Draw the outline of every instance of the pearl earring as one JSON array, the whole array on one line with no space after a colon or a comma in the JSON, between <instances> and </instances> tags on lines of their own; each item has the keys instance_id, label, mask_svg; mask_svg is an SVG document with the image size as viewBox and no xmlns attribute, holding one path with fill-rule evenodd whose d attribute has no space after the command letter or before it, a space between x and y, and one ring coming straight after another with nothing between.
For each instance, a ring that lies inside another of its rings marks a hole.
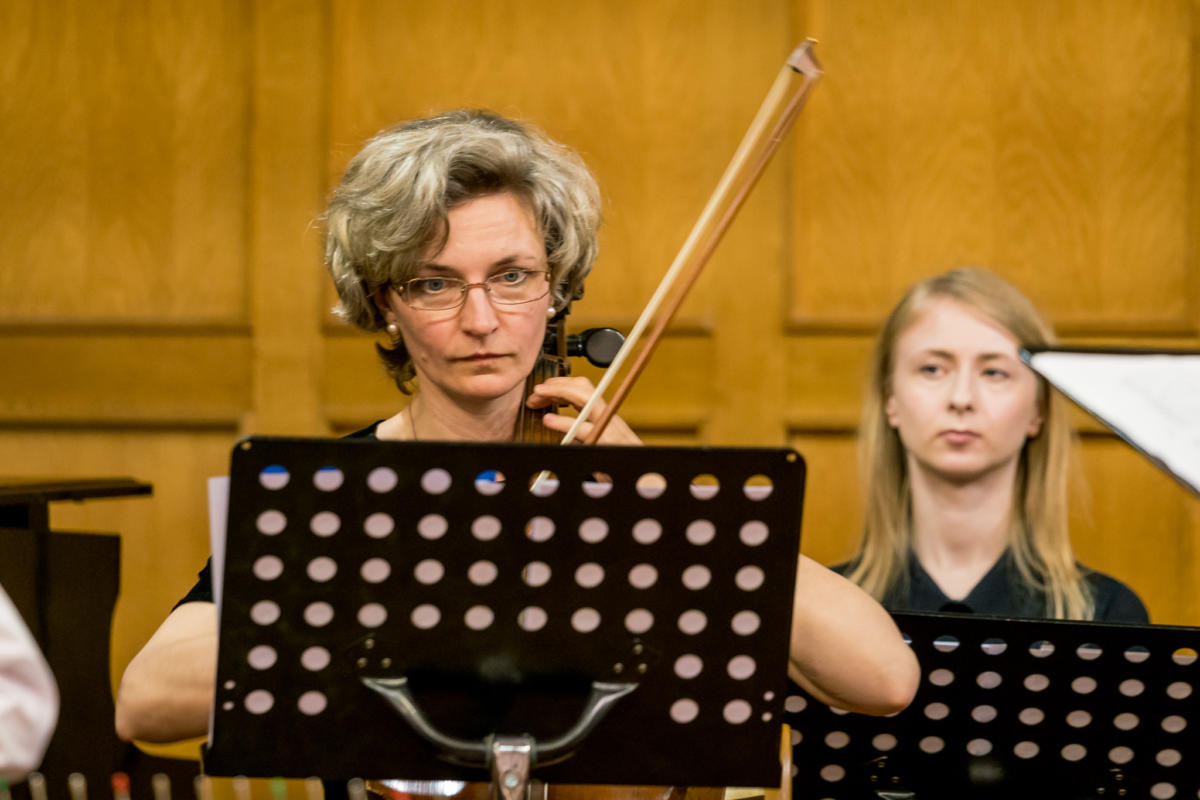
<instances>
[{"instance_id":1,"label":"pearl earring","mask_svg":"<svg viewBox=\"0 0 1200 800\"><path fill-rule=\"evenodd\" d=\"M546 314L547 319L552 319L555 315L557 313L555 308L552 306L548 307Z\"/></svg>"},{"instance_id":2,"label":"pearl earring","mask_svg":"<svg viewBox=\"0 0 1200 800\"><path fill-rule=\"evenodd\" d=\"M400 331L398 325L395 323L388 323L386 327L388 334L394 338L398 338Z\"/></svg>"}]
</instances>

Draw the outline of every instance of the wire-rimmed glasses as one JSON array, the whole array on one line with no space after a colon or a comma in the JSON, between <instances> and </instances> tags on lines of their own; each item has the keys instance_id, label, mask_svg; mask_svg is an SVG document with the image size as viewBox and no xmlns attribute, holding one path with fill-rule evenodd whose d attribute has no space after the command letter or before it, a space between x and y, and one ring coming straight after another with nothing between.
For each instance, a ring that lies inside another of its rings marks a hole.
<instances>
[{"instance_id":1,"label":"wire-rimmed glasses","mask_svg":"<svg viewBox=\"0 0 1200 800\"><path fill-rule=\"evenodd\" d=\"M491 276L482 282L468 282L458 278L441 276L415 278L393 286L404 301L409 307L419 310L439 311L459 308L465 303L467 292L474 287L481 287L492 303L503 305L519 305L535 301L546 296L550 290L550 271L512 268Z\"/></svg>"}]
</instances>

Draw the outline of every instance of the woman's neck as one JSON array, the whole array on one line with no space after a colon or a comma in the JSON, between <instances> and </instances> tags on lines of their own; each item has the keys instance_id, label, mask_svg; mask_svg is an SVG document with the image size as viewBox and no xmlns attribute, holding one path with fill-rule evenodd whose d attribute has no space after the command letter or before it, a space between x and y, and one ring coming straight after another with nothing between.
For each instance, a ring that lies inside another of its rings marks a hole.
<instances>
[{"instance_id":1,"label":"woman's neck","mask_svg":"<svg viewBox=\"0 0 1200 800\"><path fill-rule=\"evenodd\" d=\"M406 413L410 437L418 440L509 441L512 437L520 402L523 395L523 387L518 385L514 390L498 398L465 402L460 399L453 399L442 393L435 387L424 388L415 396Z\"/></svg>"},{"instance_id":2,"label":"woman's neck","mask_svg":"<svg viewBox=\"0 0 1200 800\"><path fill-rule=\"evenodd\" d=\"M949 598L962 600L1009 547L1017 462L1012 462L1011 467L995 471L965 483L956 483L923 469L910 458L909 469L912 498L913 550L922 566Z\"/></svg>"}]
</instances>

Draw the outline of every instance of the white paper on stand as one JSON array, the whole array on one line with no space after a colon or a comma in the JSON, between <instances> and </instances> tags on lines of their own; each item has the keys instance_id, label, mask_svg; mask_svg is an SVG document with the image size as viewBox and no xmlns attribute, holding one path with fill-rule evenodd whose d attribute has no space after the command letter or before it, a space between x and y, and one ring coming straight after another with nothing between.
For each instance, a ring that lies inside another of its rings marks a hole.
<instances>
[{"instance_id":1,"label":"white paper on stand","mask_svg":"<svg viewBox=\"0 0 1200 800\"><path fill-rule=\"evenodd\" d=\"M216 604L218 621L220 617L224 560L230 480L228 476L210 477L207 481L207 491L211 556L210 571L214 603ZM212 740L215 717L215 706L210 708L209 725L209 739Z\"/></svg>"}]
</instances>

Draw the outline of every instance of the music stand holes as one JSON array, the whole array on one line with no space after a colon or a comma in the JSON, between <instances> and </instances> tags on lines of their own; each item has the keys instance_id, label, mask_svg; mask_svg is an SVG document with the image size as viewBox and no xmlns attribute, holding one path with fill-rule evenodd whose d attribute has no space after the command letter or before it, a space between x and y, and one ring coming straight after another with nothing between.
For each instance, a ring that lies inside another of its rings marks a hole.
<instances>
[{"instance_id":1,"label":"music stand holes","mask_svg":"<svg viewBox=\"0 0 1200 800\"><path fill-rule=\"evenodd\" d=\"M766 524L757 520L752 520L743 524L739 532L739 537L743 544L750 547L755 547L764 543L767 539L769 534L769 530Z\"/></svg>"},{"instance_id":2,"label":"music stand holes","mask_svg":"<svg viewBox=\"0 0 1200 800\"><path fill-rule=\"evenodd\" d=\"M578 531L580 539L589 544L595 544L604 540L607 536L609 531L609 527L606 521L597 517L592 517L584 520L580 523Z\"/></svg>"},{"instance_id":3,"label":"music stand holes","mask_svg":"<svg viewBox=\"0 0 1200 800\"><path fill-rule=\"evenodd\" d=\"M746 497L752 501L762 501L769 497L773 491L773 482L768 476L761 474L755 474L746 479L743 485L743 491Z\"/></svg>"},{"instance_id":4,"label":"music stand holes","mask_svg":"<svg viewBox=\"0 0 1200 800\"><path fill-rule=\"evenodd\" d=\"M498 566L491 561L483 560L475 562L468 567L467 576L469 581L476 586L487 586L494 582L498 576Z\"/></svg>"},{"instance_id":5,"label":"music stand holes","mask_svg":"<svg viewBox=\"0 0 1200 800\"><path fill-rule=\"evenodd\" d=\"M1195 662L1197 657L1197 651L1189 647L1184 647L1175 650L1172 655L1172 661L1176 664L1182 666L1188 666Z\"/></svg>"},{"instance_id":6,"label":"music stand holes","mask_svg":"<svg viewBox=\"0 0 1200 800\"><path fill-rule=\"evenodd\" d=\"M996 707L985 704L974 707L971 712L971 718L977 722L982 723L987 723L992 721L996 718L998 713Z\"/></svg>"},{"instance_id":7,"label":"music stand holes","mask_svg":"<svg viewBox=\"0 0 1200 800\"><path fill-rule=\"evenodd\" d=\"M748 610L743 610L734 615L731 621L731 628L735 634L746 636L756 633L759 628L761 623L760 617L755 612Z\"/></svg>"},{"instance_id":8,"label":"music stand holes","mask_svg":"<svg viewBox=\"0 0 1200 800\"><path fill-rule=\"evenodd\" d=\"M1167 686L1166 694L1173 699L1180 700L1187 698L1192 694L1192 685L1182 681L1176 681Z\"/></svg>"},{"instance_id":9,"label":"music stand holes","mask_svg":"<svg viewBox=\"0 0 1200 800\"><path fill-rule=\"evenodd\" d=\"M1084 710L1079 709L1071 711L1067 714L1066 719L1067 724L1075 728L1082 728L1088 726L1092 721L1092 715ZM1134 723L1136 726L1136 717L1134 717Z\"/></svg>"},{"instance_id":10,"label":"music stand holes","mask_svg":"<svg viewBox=\"0 0 1200 800\"><path fill-rule=\"evenodd\" d=\"M441 613L437 606L430 604L421 604L414 608L410 616L410 620L413 626L422 630L428 630L434 628L440 623Z\"/></svg>"},{"instance_id":11,"label":"music stand holes","mask_svg":"<svg viewBox=\"0 0 1200 800\"><path fill-rule=\"evenodd\" d=\"M259 670L265 670L271 668L277 662L277 654L273 647L266 645L258 645L250 650L247 657L247 661L252 668Z\"/></svg>"},{"instance_id":12,"label":"music stand holes","mask_svg":"<svg viewBox=\"0 0 1200 800\"><path fill-rule=\"evenodd\" d=\"M1121 694L1127 697L1135 697L1141 695L1144 691L1145 687L1143 682L1137 679L1126 679L1120 683L1118 688Z\"/></svg>"},{"instance_id":13,"label":"music stand holes","mask_svg":"<svg viewBox=\"0 0 1200 800\"><path fill-rule=\"evenodd\" d=\"M334 611L332 607L329 603L322 601L318 601L309 604L303 612L303 616L307 624L313 627L322 627L328 624L334 618Z\"/></svg>"},{"instance_id":14,"label":"music stand holes","mask_svg":"<svg viewBox=\"0 0 1200 800\"><path fill-rule=\"evenodd\" d=\"M1080 676L1071 681L1071 686L1072 690L1079 694L1089 694L1097 688L1097 681L1089 676Z\"/></svg>"},{"instance_id":15,"label":"music stand holes","mask_svg":"<svg viewBox=\"0 0 1200 800\"><path fill-rule=\"evenodd\" d=\"M382 604L376 603L368 603L361 606L357 614L357 618L360 625L367 628L376 628L382 625L387 619L387 610Z\"/></svg>"},{"instance_id":16,"label":"music stand holes","mask_svg":"<svg viewBox=\"0 0 1200 800\"><path fill-rule=\"evenodd\" d=\"M1168 733L1180 733L1187 725L1187 721L1184 717L1177 715L1169 715L1162 720L1161 725L1162 729Z\"/></svg>"},{"instance_id":17,"label":"music stand holes","mask_svg":"<svg viewBox=\"0 0 1200 800\"><path fill-rule=\"evenodd\" d=\"M980 646L982 651L987 655L999 655L1003 653L1007 650L1007 643L1000 639L990 638L982 642Z\"/></svg>"},{"instance_id":18,"label":"music stand holes","mask_svg":"<svg viewBox=\"0 0 1200 800\"><path fill-rule=\"evenodd\" d=\"M1125 659L1132 663L1142 663L1150 657L1150 651L1145 646L1136 645L1130 647L1125 650L1124 655Z\"/></svg>"},{"instance_id":19,"label":"music stand holes","mask_svg":"<svg viewBox=\"0 0 1200 800\"><path fill-rule=\"evenodd\" d=\"M445 493L450 487L452 483L452 478L449 472L441 468L433 468L425 472L420 479L420 485L423 491L430 495L439 495Z\"/></svg>"},{"instance_id":20,"label":"music stand holes","mask_svg":"<svg viewBox=\"0 0 1200 800\"><path fill-rule=\"evenodd\" d=\"M769 723L773 718L773 714L768 711L763 712L760 718L764 723Z\"/></svg>"},{"instance_id":21,"label":"music stand holes","mask_svg":"<svg viewBox=\"0 0 1200 800\"><path fill-rule=\"evenodd\" d=\"M420 536L427 540L436 540L444 536L449 527L446 518L439 514L427 514L420 519L417 524L417 531Z\"/></svg>"},{"instance_id":22,"label":"music stand holes","mask_svg":"<svg viewBox=\"0 0 1200 800\"><path fill-rule=\"evenodd\" d=\"M304 714L310 716L314 716L323 712L327 706L327 699L325 695L319 691L311 690L301 695L297 702L298 709Z\"/></svg>"},{"instance_id":23,"label":"music stand holes","mask_svg":"<svg viewBox=\"0 0 1200 800\"><path fill-rule=\"evenodd\" d=\"M1087 751L1085 747L1077 743L1072 743L1063 747L1060 752L1062 758L1069 762L1077 762L1086 757Z\"/></svg>"},{"instance_id":24,"label":"music stand holes","mask_svg":"<svg viewBox=\"0 0 1200 800\"><path fill-rule=\"evenodd\" d=\"M992 752L993 746L991 741L983 738L976 738L969 741L966 746L967 753L977 757L985 756Z\"/></svg>"},{"instance_id":25,"label":"music stand holes","mask_svg":"<svg viewBox=\"0 0 1200 800\"><path fill-rule=\"evenodd\" d=\"M729 724L736 725L740 725L749 720L753 712L751 705L746 700L737 699L727 702L723 709L723 717Z\"/></svg>"},{"instance_id":26,"label":"music stand holes","mask_svg":"<svg viewBox=\"0 0 1200 800\"><path fill-rule=\"evenodd\" d=\"M222 705L222 709L225 711L232 711L235 707L235 703L232 701L225 701Z\"/></svg>"},{"instance_id":27,"label":"music stand holes","mask_svg":"<svg viewBox=\"0 0 1200 800\"><path fill-rule=\"evenodd\" d=\"M258 715L266 713L273 707L274 701L273 695L268 691L259 689L251 692L246 696L244 702L245 708L251 713Z\"/></svg>"},{"instance_id":28,"label":"music stand holes","mask_svg":"<svg viewBox=\"0 0 1200 800\"><path fill-rule=\"evenodd\" d=\"M548 614L543 608L536 606L529 606L519 612L517 621L520 628L528 632L535 632L544 628L548 620Z\"/></svg>"},{"instance_id":29,"label":"music stand holes","mask_svg":"<svg viewBox=\"0 0 1200 800\"><path fill-rule=\"evenodd\" d=\"M678 626L680 631L688 635L696 635L703 631L707 625L707 617L702 611L695 609L691 609L682 613L678 620Z\"/></svg>"},{"instance_id":30,"label":"music stand holes","mask_svg":"<svg viewBox=\"0 0 1200 800\"><path fill-rule=\"evenodd\" d=\"M236 682L232 680L228 680L223 684L225 691L232 691L236 686Z\"/></svg>"},{"instance_id":31,"label":"music stand holes","mask_svg":"<svg viewBox=\"0 0 1200 800\"><path fill-rule=\"evenodd\" d=\"M320 556L311 560L306 568L306 572L310 579L315 582L322 583L327 582L333 578L337 572L337 563L330 558L325 556Z\"/></svg>"},{"instance_id":32,"label":"music stand holes","mask_svg":"<svg viewBox=\"0 0 1200 800\"><path fill-rule=\"evenodd\" d=\"M416 564L413 571L415 579L422 584L427 585L432 585L437 583L444 577L445 569L442 563L434 559L424 559Z\"/></svg>"},{"instance_id":33,"label":"music stand holes","mask_svg":"<svg viewBox=\"0 0 1200 800\"><path fill-rule=\"evenodd\" d=\"M944 635L936 638L933 643L934 648L941 652L951 652L958 648L960 643L956 637L948 635Z\"/></svg>"},{"instance_id":34,"label":"music stand holes","mask_svg":"<svg viewBox=\"0 0 1200 800\"><path fill-rule=\"evenodd\" d=\"M1161 782L1153 785L1150 790L1151 797L1155 800L1169 800L1176 796L1176 787L1172 784L1165 782Z\"/></svg>"},{"instance_id":35,"label":"music stand holes","mask_svg":"<svg viewBox=\"0 0 1200 800\"><path fill-rule=\"evenodd\" d=\"M313 478L313 483L316 488L321 491L328 492L335 491L343 485L344 481L344 475L342 471L336 467L322 467L315 472Z\"/></svg>"},{"instance_id":36,"label":"music stand holes","mask_svg":"<svg viewBox=\"0 0 1200 800\"><path fill-rule=\"evenodd\" d=\"M252 569L254 574L259 580L266 581L272 581L276 579L283 573L284 567L283 561L278 557L274 555L264 555L254 561Z\"/></svg>"},{"instance_id":37,"label":"music stand holes","mask_svg":"<svg viewBox=\"0 0 1200 800\"><path fill-rule=\"evenodd\" d=\"M340 519L335 513L327 511L322 511L314 515L310 522L310 530L316 535L323 537L328 537L337 533L340 528L341 523Z\"/></svg>"},{"instance_id":38,"label":"music stand holes","mask_svg":"<svg viewBox=\"0 0 1200 800\"><path fill-rule=\"evenodd\" d=\"M1089 661L1097 659L1102 653L1102 648L1098 645L1090 643L1086 643L1079 646L1076 650L1076 655L1082 660Z\"/></svg>"},{"instance_id":39,"label":"music stand holes","mask_svg":"<svg viewBox=\"0 0 1200 800\"><path fill-rule=\"evenodd\" d=\"M737 655L728 662L727 669L729 676L736 680L746 680L753 676L756 670L756 663L754 659L747 655Z\"/></svg>"},{"instance_id":40,"label":"music stand holes","mask_svg":"<svg viewBox=\"0 0 1200 800\"><path fill-rule=\"evenodd\" d=\"M763 697L764 701L769 703L773 701L775 697L775 693L776 692L772 691L765 692Z\"/></svg>"},{"instance_id":41,"label":"music stand holes","mask_svg":"<svg viewBox=\"0 0 1200 800\"><path fill-rule=\"evenodd\" d=\"M560 483L556 474L545 470L541 470L531 475L528 484L529 492L537 497L547 497L551 496L558 490Z\"/></svg>"},{"instance_id":42,"label":"music stand holes","mask_svg":"<svg viewBox=\"0 0 1200 800\"><path fill-rule=\"evenodd\" d=\"M689 484L689 491L694 498L701 500L709 500L716 496L719 492L720 487L719 480L712 474L705 473L694 477Z\"/></svg>"},{"instance_id":43,"label":"music stand holes","mask_svg":"<svg viewBox=\"0 0 1200 800\"><path fill-rule=\"evenodd\" d=\"M921 739L918 744L920 750L928 754L935 754L943 750L945 746L945 742L942 738L935 736L928 736Z\"/></svg>"},{"instance_id":44,"label":"music stand holes","mask_svg":"<svg viewBox=\"0 0 1200 800\"><path fill-rule=\"evenodd\" d=\"M583 607L575 611L571 617L571 624L573 629L580 633L590 633L595 631L599 626L602 618L596 609L588 607Z\"/></svg>"},{"instance_id":45,"label":"music stand holes","mask_svg":"<svg viewBox=\"0 0 1200 800\"><path fill-rule=\"evenodd\" d=\"M805 697L797 695L789 695L785 700L785 711L789 713L798 713L802 712L807 708L808 702Z\"/></svg>"},{"instance_id":46,"label":"music stand holes","mask_svg":"<svg viewBox=\"0 0 1200 800\"><path fill-rule=\"evenodd\" d=\"M950 711L949 707L945 704L940 702L934 702L926 705L923 711L924 715L929 719L935 721L944 719L949 715Z\"/></svg>"},{"instance_id":47,"label":"music stand holes","mask_svg":"<svg viewBox=\"0 0 1200 800\"><path fill-rule=\"evenodd\" d=\"M281 612L280 607L274 601L264 600L256 603L251 607L250 614L252 621L261 626L265 626L273 624L279 619Z\"/></svg>"},{"instance_id":48,"label":"music stand holes","mask_svg":"<svg viewBox=\"0 0 1200 800\"><path fill-rule=\"evenodd\" d=\"M523 580L529 587L538 588L545 585L550 580L552 572L548 564L540 561L536 561L528 563L523 571Z\"/></svg>"},{"instance_id":49,"label":"music stand holes","mask_svg":"<svg viewBox=\"0 0 1200 800\"><path fill-rule=\"evenodd\" d=\"M667 487L666 478L657 472L642 474L637 480L635 484L637 494L645 499L655 499L661 496L665 491Z\"/></svg>"},{"instance_id":50,"label":"music stand holes","mask_svg":"<svg viewBox=\"0 0 1200 800\"><path fill-rule=\"evenodd\" d=\"M1111 749L1108 753L1108 759L1114 763L1122 765L1127 763L1133 759L1134 753L1132 749L1126 746L1118 746Z\"/></svg>"},{"instance_id":51,"label":"music stand holes","mask_svg":"<svg viewBox=\"0 0 1200 800\"><path fill-rule=\"evenodd\" d=\"M648 589L656 583L658 578L658 574L657 570L653 565L646 563L640 563L631 568L628 577L630 585L637 589Z\"/></svg>"},{"instance_id":52,"label":"music stand holes","mask_svg":"<svg viewBox=\"0 0 1200 800\"><path fill-rule=\"evenodd\" d=\"M682 583L688 590L698 591L707 587L711 581L711 573L709 569L703 565L695 564L686 568L682 574Z\"/></svg>"},{"instance_id":53,"label":"music stand holes","mask_svg":"<svg viewBox=\"0 0 1200 800\"><path fill-rule=\"evenodd\" d=\"M713 523L707 520L700 519L689 523L686 529L685 536L690 543L697 546L703 546L709 544L715 537L715 527Z\"/></svg>"},{"instance_id":54,"label":"music stand holes","mask_svg":"<svg viewBox=\"0 0 1200 800\"><path fill-rule=\"evenodd\" d=\"M893 749L897 746L898 742L897 738L893 735L888 733L881 733L873 737L871 743L873 748L882 752L887 752Z\"/></svg>"},{"instance_id":55,"label":"music stand holes","mask_svg":"<svg viewBox=\"0 0 1200 800\"><path fill-rule=\"evenodd\" d=\"M1036 658L1045 658L1050 656L1055 651L1055 647L1053 643L1046 640L1040 640L1030 645L1029 651L1032 656Z\"/></svg>"},{"instance_id":56,"label":"music stand holes","mask_svg":"<svg viewBox=\"0 0 1200 800\"><path fill-rule=\"evenodd\" d=\"M839 708L835 706L828 706L828 710L836 715L843 716L849 713L847 710Z\"/></svg>"},{"instance_id":57,"label":"music stand holes","mask_svg":"<svg viewBox=\"0 0 1200 800\"><path fill-rule=\"evenodd\" d=\"M1026 689L1033 692L1040 692L1046 689L1050 685L1050 680L1046 675L1038 673L1034 673L1029 675L1024 679L1023 684Z\"/></svg>"},{"instance_id":58,"label":"music stand holes","mask_svg":"<svg viewBox=\"0 0 1200 800\"><path fill-rule=\"evenodd\" d=\"M794 747L800 744L803 739L801 732L793 728L790 732L790 744ZM880 736L887 735L884 734Z\"/></svg>"},{"instance_id":59,"label":"music stand holes","mask_svg":"<svg viewBox=\"0 0 1200 800\"><path fill-rule=\"evenodd\" d=\"M391 570L391 566L389 562L382 558L372 558L364 562L360 569L360 575L365 582L375 584L381 583L390 577Z\"/></svg>"},{"instance_id":60,"label":"music stand holes","mask_svg":"<svg viewBox=\"0 0 1200 800\"><path fill-rule=\"evenodd\" d=\"M500 533L502 526L501 522L497 517L490 515L484 515L473 520L471 527L471 533L478 541L489 541L495 539Z\"/></svg>"},{"instance_id":61,"label":"music stand holes","mask_svg":"<svg viewBox=\"0 0 1200 800\"><path fill-rule=\"evenodd\" d=\"M313 672L318 672L326 668L331 663L331 656L328 650L323 647L317 646L312 646L305 649L302 653L300 659L301 665L306 669Z\"/></svg>"},{"instance_id":62,"label":"music stand holes","mask_svg":"<svg viewBox=\"0 0 1200 800\"><path fill-rule=\"evenodd\" d=\"M658 541L662 534L662 525L656 520L647 518L638 521L632 528L632 535L635 541L644 545L648 545Z\"/></svg>"},{"instance_id":63,"label":"music stand holes","mask_svg":"<svg viewBox=\"0 0 1200 800\"><path fill-rule=\"evenodd\" d=\"M762 587L765 581L765 574L762 569L754 565L747 565L738 570L735 576L735 585L743 591L755 591Z\"/></svg>"},{"instance_id":64,"label":"music stand holes","mask_svg":"<svg viewBox=\"0 0 1200 800\"><path fill-rule=\"evenodd\" d=\"M686 724L695 720L699 713L699 706L695 701L689 698L682 698L675 701L670 707L669 714L673 721L680 724Z\"/></svg>"},{"instance_id":65,"label":"music stand holes","mask_svg":"<svg viewBox=\"0 0 1200 800\"><path fill-rule=\"evenodd\" d=\"M1173 767L1179 764L1181 760L1181 753L1177 750L1169 748L1159 751L1156 755L1156 762L1163 767Z\"/></svg>"},{"instance_id":66,"label":"music stand holes","mask_svg":"<svg viewBox=\"0 0 1200 800\"><path fill-rule=\"evenodd\" d=\"M259 475L259 482L266 489L272 491L276 491L285 487L288 483L290 479L290 475L286 469L279 465L272 465L263 469Z\"/></svg>"},{"instance_id":67,"label":"music stand holes","mask_svg":"<svg viewBox=\"0 0 1200 800\"><path fill-rule=\"evenodd\" d=\"M1140 719L1136 714L1129 712L1123 712L1114 717L1113 723L1116 728L1125 731L1130 731L1137 727L1140 723Z\"/></svg>"},{"instance_id":68,"label":"music stand holes","mask_svg":"<svg viewBox=\"0 0 1200 800\"><path fill-rule=\"evenodd\" d=\"M1043 722L1045 718L1045 714L1042 709L1034 707L1028 707L1021 710L1018 715L1019 721L1028 726L1034 726Z\"/></svg>"},{"instance_id":69,"label":"music stand holes","mask_svg":"<svg viewBox=\"0 0 1200 800\"><path fill-rule=\"evenodd\" d=\"M398 484L398 476L396 472L389 467L377 467L369 472L367 478L367 485L370 490L378 494L383 494L392 491Z\"/></svg>"},{"instance_id":70,"label":"music stand holes","mask_svg":"<svg viewBox=\"0 0 1200 800\"><path fill-rule=\"evenodd\" d=\"M594 588L602 583L605 575L604 570L598 563L592 562L587 562L577 567L574 577L577 584L583 588Z\"/></svg>"},{"instance_id":71,"label":"music stand holes","mask_svg":"<svg viewBox=\"0 0 1200 800\"><path fill-rule=\"evenodd\" d=\"M605 497L611 493L613 486L612 477L603 473L595 473L590 480L586 479L582 482L582 489L585 495L594 499L599 499Z\"/></svg>"},{"instance_id":72,"label":"music stand holes","mask_svg":"<svg viewBox=\"0 0 1200 800\"><path fill-rule=\"evenodd\" d=\"M642 608L638 608L630 611L626 616L624 622L626 628L630 633L637 634L643 634L649 631L653 625L654 621L653 615L649 610Z\"/></svg>"},{"instance_id":73,"label":"music stand holes","mask_svg":"<svg viewBox=\"0 0 1200 800\"><path fill-rule=\"evenodd\" d=\"M1002 682L1002 676L998 673L994 671L984 671L977 676L976 681L977 685L984 689L993 689L999 686Z\"/></svg>"},{"instance_id":74,"label":"music stand holes","mask_svg":"<svg viewBox=\"0 0 1200 800\"><path fill-rule=\"evenodd\" d=\"M703 668L703 662L701 658L694 654L687 654L680 656L675 662L674 669L675 674L682 679L687 680L693 679L699 675Z\"/></svg>"},{"instance_id":75,"label":"music stand holes","mask_svg":"<svg viewBox=\"0 0 1200 800\"><path fill-rule=\"evenodd\" d=\"M277 510L268 510L259 514L256 519L256 528L260 533L270 536L276 535L282 532L286 527L286 516L281 512Z\"/></svg>"},{"instance_id":76,"label":"music stand holes","mask_svg":"<svg viewBox=\"0 0 1200 800\"><path fill-rule=\"evenodd\" d=\"M1013 749L1014 754L1019 758L1027 760L1036 757L1040 751L1039 746L1034 742L1026 740L1017 743Z\"/></svg>"},{"instance_id":77,"label":"music stand holes","mask_svg":"<svg viewBox=\"0 0 1200 800\"><path fill-rule=\"evenodd\" d=\"M931 684L944 687L949 685L954 679L954 673L948 669L942 668L931 671L928 676L928 679Z\"/></svg>"},{"instance_id":78,"label":"music stand holes","mask_svg":"<svg viewBox=\"0 0 1200 800\"><path fill-rule=\"evenodd\" d=\"M494 613L491 608L483 605L475 605L468 609L464 616L464 622L468 628L478 631L484 630L491 626L494 621Z\"/></svg>"},{"instance_id":79,"label":"music stand holes","mask_svg":"<svg viewBox=\"0 0 1200 800\"><path fill-rule=\"evenodd\" d=\"M393 518L388 514L381 512L376 512L369 515L364 521L364 532L370 537L376 539L381 539L386 537L393 532L395 524Z\"/></svg>"},{"instance_id":80,"label":"music stand holes","mask_svg":"<svg viewBox=\"0 0 1200 800\"><path fill-rule=\"evenodd\" d=\"M537 516L530 519L525 528L525 536L530 540L536 542L544 542L549 540L555 533L555 526L552 520L544 516Z\"/></svg>"},{"instance_id":81,"label":"music stand holes","mask_svg":"<svg viewBox=\"0 0 1200 800\"><path fill-rule=\"evenodd\" d=\"M500 493L506 486L504 475L496 470L484 470L477 475L474 480L474 487L477 493L484 496L494 496Z\"/></svg>"}]
</instances>

